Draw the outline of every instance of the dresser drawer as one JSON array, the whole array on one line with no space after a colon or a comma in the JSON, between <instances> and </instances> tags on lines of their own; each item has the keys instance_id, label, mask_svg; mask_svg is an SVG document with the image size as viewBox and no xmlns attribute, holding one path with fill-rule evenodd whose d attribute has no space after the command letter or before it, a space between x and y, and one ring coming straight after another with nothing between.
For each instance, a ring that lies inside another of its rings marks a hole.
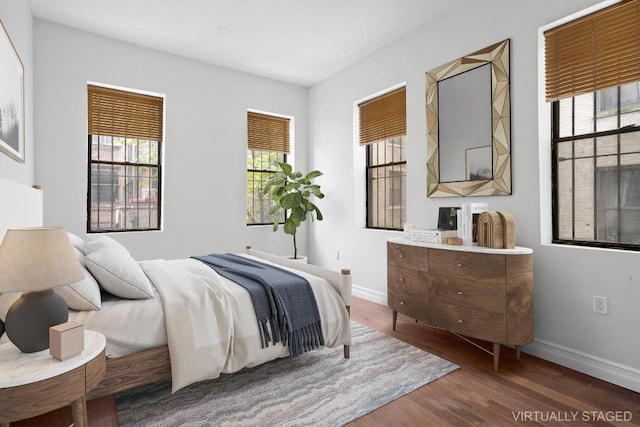
<instances>
[{"instance_id":1,"label":"dresser drawer","mask_svg":"<svg viewBox=\"0 0 640 427\"><path fill-rule=\"evenodd\" d=\"M452 277L470 279L477 281L504 281L506 266L505 256L497 254L488 254L446 250L430 249L429 254L429 270L431 274L435 274L446 277Z\"/></svg>"},{"instance_id":2,"label":"dresser drawer","mask_svg":"<svg viewBox=\"0 0 640 427\"><path fill-rule=\"evenodd\" d=\"M413 269L415 270L428 271L429 263L429 249L422 247L396 244L387 242L387 256L388 264L390 264Z\"/></svg>"},{"instance_id":3,"label":"dresser drawer","mask_svg":"<svg viewBox=\"0 0 640 427\"><path fill-rule=\"evenodd\" d=\"M428 296L428 277L426 272L404 268L394 265L389 265L387 272L387 280L388 290L393 290L411 295L420 296Z\"/></svg>"},{"instance_id":4,"label":"dresser drawer","mask_svg":"<svg viewBox=\"0 0 640 427\"><path fill-rule=\"evenodd\" d=\"M431 300L429 311L429 323L430 325L442 328L467 336L499 343L506 343L506 315L462 307L461 306L449 304L438 300Z\"/></svg>"},{"instance_id":5,"label":"dresser drawer","mask_svg":"<svg viewBox=\"0 0 640 427\"><path fill-rule=\"evenodd\" d=\"M418 320L428 321L428 296L418 296L390 289L387 298L389 307L396 311Z\"/></svg>"},{"instance_id":6,"label":"dresser drawer","mask_svg":"<svg viewBox=\"0 0 640 427\"><path fill-rule=\"evenodd\" d=\"M468 308L473 308L478 310L501 314L506 314L506 286L504 281L496 281L478 282L466 279L462 279L457 277L448 277L432 274L429 277L429 292L432 299L453 305Z\"/></svg>"}]
</instances>

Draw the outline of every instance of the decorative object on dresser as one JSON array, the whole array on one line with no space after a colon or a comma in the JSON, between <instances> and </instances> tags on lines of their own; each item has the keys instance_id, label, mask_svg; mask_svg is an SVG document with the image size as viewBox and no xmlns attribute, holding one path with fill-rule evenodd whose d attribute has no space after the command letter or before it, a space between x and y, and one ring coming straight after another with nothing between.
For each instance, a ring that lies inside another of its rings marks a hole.
<instances>
[{"instance_id":1,"label":"decorative object on dresser","mask_svg":"<svg viewBox=\"0 0 640 427\"><path fill-rule=\"evenodd\" d=\"M494 369L498 370L501 344L514 345L519 359L520 346L533 341L533 258L531 249L520 247L512 249L494 249L475 246L456 246L415 242L400 238L387 241L388 284L388 305L393 309L393 330L396 329L397 313L400 312L435 327L446 329L461 337L469 337L492 342Z\"/></svg>"},{"instance_id":2,"label":"decorative object on dresser","mask_svg":"<svg viewBox=\"0 0 640 427\"><path fill-rule=\"evenodd\" d=\"M484 212L488 211L488 203L462 203L458 218L458 227L459 231L458 235L462 240L463 244L470 245L477 241L477 223L479 215Z\"/></svg>"},{"instance_id":3,"label":"decorative object on dresser","mask_svg":"<svg viewBox=\"0 0 640 427\"><path fill-rule=\"evenodd\" d=\"M36 227L28 228L8 229L0 248L0 269L3 273L0 277L0 292L13 292L24 291L23 295L10 307L5 319L5 329L10 340L22 351L26 353L41 351L49 347L49 327L66 322L68 318L68 308L63 298L56 294L52 288L77 282L85 278L84 272L78 260L66 231L61 227Z\"/></svg>"},{"instance_id":4,"label":"decorative object on dresser","mask_svg":"<svg viewBox=\"0 0 640 427\"><path fill-rule=\"evenodd\" d=\"M515 232L513 216L509 212L501 211L496 212L484 212L478 216L477 231L477 236L478 245L483 247L511 249L515 249Z\"/></svg>"},{"instance_id":5,"label":"decorative object on dresser","mask_svg":"<svg viewBox=\"0 0 640 427\"><path fill-rule=\"evenodd\" d=\"M460 207L439 207L438 222L438 230L457 230L458 227L457 214Z\"/></svg>"},{"instance_id":6,"label":"decorative object on dresser","mask_svg":"<svg viewBox=\"0 0 640 427\"><path fill-rule=\"evenodd\" d=\"M413 229L411 235L411 240L420 242L429 243L447 243L447 239L450 237L456 237L459 231L455 230L444 230L426 229L428 230L420 229Z\"/></svg>"}]
</instances>

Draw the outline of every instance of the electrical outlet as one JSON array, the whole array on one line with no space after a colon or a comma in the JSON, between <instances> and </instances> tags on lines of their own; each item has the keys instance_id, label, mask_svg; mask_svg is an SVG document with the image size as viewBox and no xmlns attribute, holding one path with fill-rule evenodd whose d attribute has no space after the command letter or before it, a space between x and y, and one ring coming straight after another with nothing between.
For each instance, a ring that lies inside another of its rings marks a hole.
<instances>
[{"instance_id":1,"label":"electrical outlet","mask_svg":"<svg viewBox=\"0 0 640 427\"><path fill-rule=\"evenodd\" d=\"M599 296L593 296L593 312L595 313L604 315L608 315L608 299L607 297Z\"/></svg>"}]
</instances>

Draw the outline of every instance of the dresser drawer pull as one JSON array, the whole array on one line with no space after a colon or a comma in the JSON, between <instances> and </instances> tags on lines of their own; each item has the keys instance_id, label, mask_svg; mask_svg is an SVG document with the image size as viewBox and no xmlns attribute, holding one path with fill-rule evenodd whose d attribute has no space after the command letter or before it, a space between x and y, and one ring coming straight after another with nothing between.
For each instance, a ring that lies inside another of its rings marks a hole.
<instances>
[{"instance_id":1,"label":"dresser drawer pull","mask_svg":"<svg viewBox=\"0 0 640 427\"><path fill-rule=\"evenodd\" d=\"M461 263L457 263L457 267L463 267L463 264Z\"/></svg>"},{"instance_id":2,"label":"dresser drawer pull","mask_svg":"<svg viewBox=\"0 0 640 427\"><path fill-rule=\"evenodd\" d=\"M405 303L406 302L402 301L401 300L400 305L405 305Z\"/></svg>"},{"instance_id":3,"label":"dresser drawer pull","mask_svg":"<svg viewBox=\"0 0 640 427\"><path fill-rule=\"evenodd\" d=\"M403 254L399 254L399 258L404 258L404 255Z\"/></svg>"},{"instance_id":4,"label":"dresser drawer pull","mask_svg":"<svg viewBox=\"0 0 640 427\"><path fill-rule=\"evenodd\" d=\"M458 291L457 294L459 295L463 295L463 291Z\"/></svg>"},{"instance_id":5,"label":"dresser drawer pull","mask_svg":"<svg viewBox=\"0 0 640 427\"><path fill-rule=\"evenodd\" d=\"M400 278L399 279L400 282L404 282L407 280L403 277L402 277Z\"/></svg>"},{"instance_id":6,"label":"dresser drawer pull","mask_svg":"<svg viewBox=\"0 0 640 427\"><path fill-rule=\"evenodd\" d=\"M458 322L460 324L464 323L465 322L461 319L459 319Z\"/></svg>"}]
</instances>

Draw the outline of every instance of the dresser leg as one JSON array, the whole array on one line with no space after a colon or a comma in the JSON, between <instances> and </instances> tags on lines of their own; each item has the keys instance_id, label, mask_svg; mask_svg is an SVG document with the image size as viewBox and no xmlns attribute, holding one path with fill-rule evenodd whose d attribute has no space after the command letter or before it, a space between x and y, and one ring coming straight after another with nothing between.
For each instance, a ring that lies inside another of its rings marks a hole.
<instances>
[{"instance_id":1,"label":"dresser leg","mask_svg":"<svg viewBox=\"0 0 640 427\"><path fill-rule=\"evenodd\" d=\"M494 371L496 372L498 371L500 355L500 344L498 343L493 343L493 357Z\"/></svg>"},{"instance_id":2,"label":"dresser leg","mask_svg":"<svg viewBox=\"0 0 640 427\"><path fill-rule=\"evenodd\" d=\"M72 402L72 411L74 424L74 427L87 427L88 425L87 411L86 400L85 396L82 397Z\"/></svg>"},{"instance_id":3,"label":"dresser leg","mask_svg":"<svg viewBox=\"0 0 640 427\"><path fill-rule=\"evenodd\" d=\"M393 310L393 323L392 330L395 331L396 331L396 327L397 319L398 312L395 310Z\"/></svg>"},{"instance_id":4,"label":"dresser leg","mask_svg":"<svg viewBox=\"0 0 640 427\"><path fill-rule=\"evenodd\" d=\"M516 356L517 360L520 360L520 345L516 345L515 348L516 352Z\"/></svg>"}]
</instances>

